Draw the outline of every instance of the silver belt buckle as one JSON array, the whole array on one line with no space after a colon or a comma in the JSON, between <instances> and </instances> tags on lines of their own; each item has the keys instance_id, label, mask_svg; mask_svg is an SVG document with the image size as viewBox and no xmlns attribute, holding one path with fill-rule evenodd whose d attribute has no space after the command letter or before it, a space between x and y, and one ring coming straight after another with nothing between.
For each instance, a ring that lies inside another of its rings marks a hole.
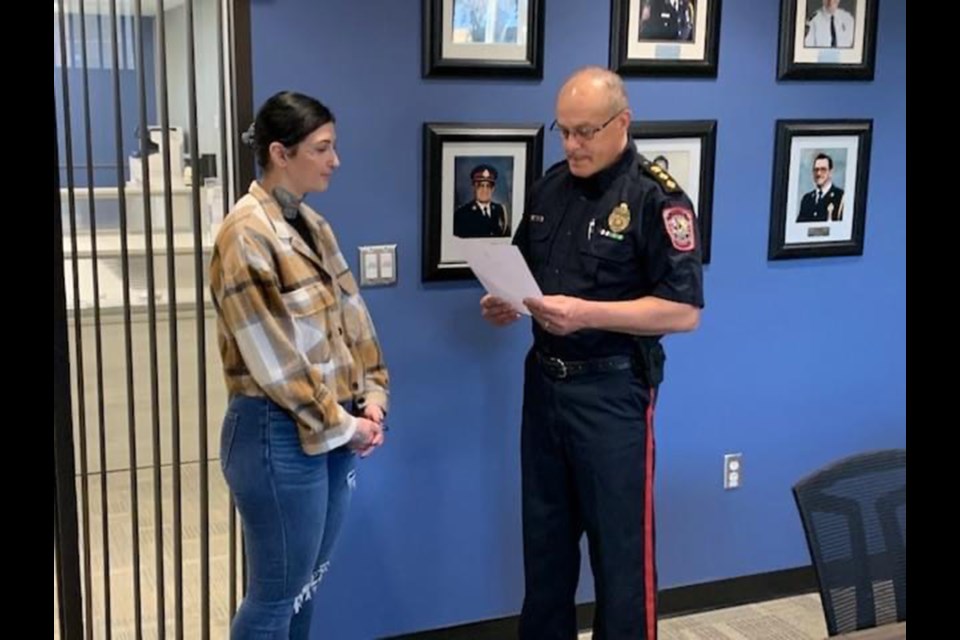
<instances>
[{"instance_id":1,"label":"silver belt buckle","mask_svg":"<svg viewBox=\"0 0 960 640\"><path fill-rule=\"evenodd\" d=\"M554 357L550 357L548 360L552 366L558 365L560 369L560 373L556 377L559 379L563 379L567 377L568 371L566 365L564 361L558 358Z\"/></svg>"}]
</instances>

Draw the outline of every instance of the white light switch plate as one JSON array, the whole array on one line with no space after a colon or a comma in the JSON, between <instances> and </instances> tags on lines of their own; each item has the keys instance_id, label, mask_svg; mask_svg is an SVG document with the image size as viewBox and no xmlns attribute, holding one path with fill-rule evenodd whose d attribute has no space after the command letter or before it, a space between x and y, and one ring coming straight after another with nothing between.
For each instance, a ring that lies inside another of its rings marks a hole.
<instances>
[{"instance_id":1,"label":"white light switch plate","mask_svg":"<svg viewBox=\"0 0 960 640\"><path fill-rule=\"evenodd\" d=\"M394 284L397 278L396 259L396 244L386 245L363 246L359 247L360 257L360 286L382 286Z\"/></svg>"}]
</instances>

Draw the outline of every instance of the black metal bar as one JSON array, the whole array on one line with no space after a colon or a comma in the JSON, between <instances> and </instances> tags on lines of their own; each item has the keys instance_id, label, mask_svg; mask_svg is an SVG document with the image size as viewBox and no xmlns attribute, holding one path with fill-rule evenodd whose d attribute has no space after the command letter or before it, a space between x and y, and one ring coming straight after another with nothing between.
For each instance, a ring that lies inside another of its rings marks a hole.
<instances>
[{"instance_id":1,"label":"black metal bar","mask_svg":"<svg viewBox=\"0 0 960 640\"><path fill-rule=\"evenodd\" d=\"M71 260L73 272L73 297L78 406L78 421L80 457L80 489L83 541L82 549L83 563L83 582L86 598L84 602L86 621L85 631L87 640L92 638L93 615L92 606L92 578L90 545L88 462L86 418L85 377L83 351L80 281L76 215L74 191L72 130L68 71L65 63L66 13L63 0L60 0L59 15L62 36L61 45L62 98L64 106L64 125L70 224ZM82 1L80 7L80 24L82 67L85 73L87 61L85 19ZM88 206L94 208L94 203L90 202Z\"/></svg>"},{"instance_id":2,"label":"black metal bar","mask_svg":"<svg viewBox=\"0 0 960 640\"><path fill-rule=\"evenodd\" d=\"M118 38L114 37L112 43L113 81L115 116L116 162L120 231L124 337L126 376L128 442L131 503L132 537L132 570L134 601L135 635L137 640L142 640L142 593L140 573L139 504L136 425L131 314L128 233L128 225L124 184L125 180L122 143L123 139L120 88L120 64ZM116 0L110 0L110 17L116 31L118 24Z\"/></svg>"},{"instance_id":3,"label":"black metal bar","mask_svg":"<svg viewBox=\"0 0 960 640\"><path fill-rule=\"evenodd\" d=\"M192 223L194 251L195 313L197 348L198 415L201 518L201 555L202 609L201 631L203 638L209 638L209 541L208 537L209 519L207 423L207 402L205 346L206 342L204 280L205 264L203 246L202 210L200 203L199 146L199 129L197 112L196 70L194 8L193 0L188 0L185 4L186 32L185 36L190 140L190 162L194 169L191 193L193 219Z\"/></svg>"},{"instance_id":4,"label":"black metal bar","mask_svg":"<svg viewBox=\"0 0 960 640\"><path fill-rule=\"evenodd\" d=\"M254 117L252 99L252 81L250 4L248 0L232 0L229 4L229 19L230 48L232 55L231 73L232 101L234 110L233 131L233 141L239 140L239 131L247 128ZM230 588L229 605L232 618L237 602L237 528L235 505L231 497L229 511L230 529ZM242 154L235 153L233 172L237 195L254 179L254 162L252 154ZM246 589L246 572L245 553L241 534L240 539L241 573L244 593ZM228 207L226 191L224 197L225 211Z\"/></svg>"},{"instance_id":5,"label":"black metal bar","mask_svg":"<svg viewBox=\"0 0 960 640\"><path fill-rule=\"evenodd\" d=\"M229 588L228 593L228 609L231 623L237 609L237 591L236 587L237 577L237 542L236 537L237 515L235 503L232 494L229 494L228 513L228 541L229 549L228 560L229 564L228 571ZM236 1L229 5L229 30L231 49L233 56L229 69L231 82L230 86L234 87L232 105L234 117L232 133L236 134L246 125L246 121L240 119L239 106L237 101L236 78L238 43L236 24L238 8ZM232 172L239 196L240 172L239 165L234 164ZM237 135L234 135L234 147L237 143ZM228 192L224 192L224 200L226 201ZM234 153L235 158L241 155Z\"/></svg>"},{"instance_id":6,"label":"black metal bar","mask_svg":"<svg viewBox=\"0 0 960 640\"><path fill-rule=\"evenodd\" d=\"M237 542L236 529L237 523L235 502L231 493L229 501L228 534L229 555L228 559L229 565L228 575L229 585L228 609L230 614L230 619L232 623L237 607L237 591L236 587L237 579Z\"/></svg>"},{"instance_id":7,"label":"black metal bar","mask_svg":"<svg viewBox=\"0 0 960 640\"><path fill-rule=\"evenodd\" d=\"M58 504L56 455L54 451L53 456L53 466L54 482L53 491L54 501L53 503L54 511L53 515L54 519L54 567L55 595L57 608L57 612L54 623L55 625L54 629L55 637L64 637L65 633L64 628L64 599L60 579L63 569L58 549L60 533L59 528Z\"/></svg>"},{"instance_id":8,"label":"black metal bar","mask_svg":"<svg viewBox=\"0 0 960 640\"><path fill-rule=\"evenodd\" d=\"M53 251L54 269L53 359L54 377L53 383L54 435L53 457L56 555L59 596L58 603L62 640L81 640L83 633L83 600L81 587L73 440L69 354L63 248L58 154L56 101L53 97L53 194L54 204Z\"/></svg>"},{"instance_id":9,"label":"black metal bar","mask_svg":"<svg viewBox=\"0 0 960 640\"><path fill-rule=\"evenodd\" d=\"M82 76L84 111L84 131L85 135L87 187L88 192L94 315L95 350L98 432L100 471L101 524L103 556L104 604L105 636L107 640L112 637L112 622L108 514L108 502L105 446L106 448L102 336L97 236L96 207L94 193L92 126L90 116L89 69L84 0L80 0L81 39L84 43ZM85 445L81 445L82 484L86 476ZM93 619L89 618L87 628L87 637L92 639ZM89 548L92 543L91 538L85 537L85 555L89 555ZM89 520L89 512L85 506L84 519ZM92 603L92 593L88 591L88 602ZM85 533L89 533L89 525L85 524ZM98 17L98 34L100 21Z\"/></svg>"},{"instance_id":10,"label":"black metal bar","mask_svg":"<svg viewBox=\"0 0 960 640\"><path fill-rule=\"evenodd\" d=\"M246 552L245 539L242 528L241 526L239 540L240 538L240 550L241 582L243 595L245 596L247 592L247 573Z\"/></svg>"},{"instance_id":11,"label":"black metal bar","mask_svg":"<svg viewBox=\"0 0 960 640\"><path fill-rule=\"evenodd\" d=\"M196 282L198 365L198 386L200 395L199 410L200 520L201 568L201 640L210 640L209 532L209 460L208 441L205 336L205 313L201 314L204 294L200 272L206 265L196 264L195 271L198 275ZM222 212L225 219L231 180L228 144L227 140L228 122L227 87L231 77L225 56L224 27L228 17L224 12L224 3L217 0L217 39L219 80L218 87L220 130L220 159L222 168L219 170Z\"/></svg>"},{"instance_id":12,"label":"black metal bar","mask_svg":"<svg viewBox=\"0 0 960 640\"><path fill-rule=\"evenodd\" d=\"M240 34L241 37L236 38L234 53L235 59L235 97L239 122L244 123L252 122L254 118L252 79L251 28L250 3L242 0L234 0L235 34ZM238 180L238 193L254 180L254 163L253 154L237 154ZM240 566L242 595L247 593L247 569L245 540L241 526L239 535L240 549Z\"/></svg>"},{"instance_id":13,"label":"black metal bar","mask_svg":"<svg viewBox=\"0 0 960 640\"><path fill-rule=\"evenodd\" d=\"M163 520L160 425L159 402L159 372L156 327L156 289L153 265L153 230L149 158L149 124L147 118L147 105L145 67L145 48L143 34L143 23L142 0L135 0L135 20L137 48L137 79L139 98L139 125L142 175L142 189L144 208L144 232L146 260L148 334L149 373L150 377L150 401L153 451L152 458L154 489L154 518L157 609L157 624L158 638L166 638L165 599L165 582L163 548Z\"/></svg>"},{"instance_id":14,"label":"black metal bar","mask_svg":"<svg viewBox=\"0 0 960 640\"><path fill-rule=\"evenodd\" d=\"M231 75L227 66L227 61L225 56L224 27L224 21L226 17L223 10L223 2L217 1L217 10L218 54L219 82L218 92L220 113L220 144L222 168L220 172L222 194L221 201L223 218L225 218L230 207L229 197L231 181L230 171L228 171L228 156L229 150L227 138L228 124L227 115L228 111L226 87Z\"/></svg>"},{"instance_id":15,"label":"black metal bar","mask_svg":"<svg viewBox=\"0 0 960 640\"><path fill-rule=\"evenodd\" d=\"M248 125L247 120L241 120L237 98L236 80L238 60L238 48L240 40L237 36L236 25L238 10L242 10L235 1L230 3L228 16L230 43L233 58L229 67L230 81L230 86L234 88L232 95L232 103L233 113L236 119L232 122L234 137L234 148L239 138L238 132ZM237 542L236 538L237 514L232 492L229 496L228 513L228 541L229 549L228 560L229 564L228 571L229 588L228 593L228 610L231 623L237 608ZM235 162L232 173L239 195L240 173L239 167ZM223 198L226 202L228 192L224 191ZM241 155L234 153L235 158Z\"/></svg>"},{"instance_id":16,"label":"black metal bar","mask_svg":"<svg viewBox=\"0 0 960 640\"><path fill-rule=\"evenodd\" d=\"M97 0L97 7L98 11L96 20L97 34L96 44L97 46L97 55L100 62L100 68L106 68L106 53L104 52L103 29L103 16L99 12L100 4L100 0Z\"/></svg>"},{"instance_id":17,"label":"black metal bar","mask_svg":"<svg viewBox=\"0 0 960 640\"><path fill-rule=\"evenodd\" d=\"M160 114L162 137L166 242L166 263L168 306L168 326L171 394L172 469L174 558L173 564L174 584L175 636L177 640L183 640L183 621L182 531L181 446L178 341L176 299L175 251L172 188L168 83L166 52L166 33L164 0L158 0L157 16L159 72ZM196 129L191 129L191 138L196 138ZM152 253L148 259L152 267Z\"/></svg>"},{"instance_id":18,"label":"black metal bar","mask_svg":"<svg viewBox=\"0 0 960 640\"><path fill-rule=\"evenodd\" d=\"M245 130L254 119L252 79L251 32L250 5L249 0L232 0L233 27L231 31L233 40L234 100L236 111L236 119L234 123L241 130ZM237 197L254 180L254 160L252 154L235 154ZM233 139L239 140L239 132Z\"/></svg>"}]
</instances>

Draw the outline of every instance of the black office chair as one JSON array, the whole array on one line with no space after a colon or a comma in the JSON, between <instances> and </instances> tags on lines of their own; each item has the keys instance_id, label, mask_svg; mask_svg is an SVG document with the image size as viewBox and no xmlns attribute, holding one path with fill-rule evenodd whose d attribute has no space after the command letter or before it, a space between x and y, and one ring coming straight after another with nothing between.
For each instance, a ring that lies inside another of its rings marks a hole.
<instances>
[{"instance_id":1,"label":"black office chair","mask_svg":"<svg viewBox=\"0 0 960 640\"><path fill-rule=\"evenodd\" d=\"M803 478L793 486L793 494L798 507L817 578L829 636L906 620L906 449L892 449L854 455L834 462Z\"/></svg>"}]
</instances>

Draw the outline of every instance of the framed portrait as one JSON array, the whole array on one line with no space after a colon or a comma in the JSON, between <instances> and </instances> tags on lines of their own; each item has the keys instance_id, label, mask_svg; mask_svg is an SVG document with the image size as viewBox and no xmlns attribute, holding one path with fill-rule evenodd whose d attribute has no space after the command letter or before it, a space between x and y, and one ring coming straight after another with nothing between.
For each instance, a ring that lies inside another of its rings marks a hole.
<instances>
[{"instance_id":1,"label":"framed portrait","mask_svg":"<svg viewBox=\"0 0 960 640\"><path fill-rule=\"evenodd\" d=\"M543 78L543 0L423 0L423 48L422 77L465 77L490 76Z\"/></svg>"},{"instance_id":2,"label":"framed portrait","mask_svg":"<svg viewBox=\"0 0 960 640\"><path fill-rule=\"evenodd\" d=\"M630 134L637 151L670 175L684 191L693 203L700 233L702 261L706 265L710 260L710 254L712 226L712 210L717 124L715 120L698 121L655 121L631 123Z\"/></svg>"},{"instance_id":3,"label":"framed portrait","mask_svg":"<svg viewBox=\"0 0 960 640\"><path fill-rule=\"evenodd\" d=\"M465 260L464 249L471 243L511 243L521 218L528 188L542 173L543 127L540 123L511 125L488 124L426 123L424 127L422 281L462 280L475 278Z\"/></svg>"},{"instance_id":4,"label":"framed portrait","mask_svg":"<svg viewBox=\"0 0 960 640\"><path fill-rule=\"evenodd\" d=\"M872 128L872 120L778 120L776 127L776 142L768 255L769 260L825 256L862 255L863 249Z\"/></svg>"},{"instance_id":5,"label":"framed portrait","mask_svg":"<svg viewBox=\"0 0 960 640\"><path fill-rule=\"evenodd\" d=\"M690 76L717 77L721 0L612 0L610 68L623 76Z\"/></svg>"},{"instance_id":6,"label":"framed portrait","mask_svg":"<svg viewBox=\"0 0 960 640\"><path fill-rule=\"evenodd\" d=\"M874 78L878 0L781 0L780 31L778 65L778 79L870 80Z\"/></svg>"}]
</instances>

